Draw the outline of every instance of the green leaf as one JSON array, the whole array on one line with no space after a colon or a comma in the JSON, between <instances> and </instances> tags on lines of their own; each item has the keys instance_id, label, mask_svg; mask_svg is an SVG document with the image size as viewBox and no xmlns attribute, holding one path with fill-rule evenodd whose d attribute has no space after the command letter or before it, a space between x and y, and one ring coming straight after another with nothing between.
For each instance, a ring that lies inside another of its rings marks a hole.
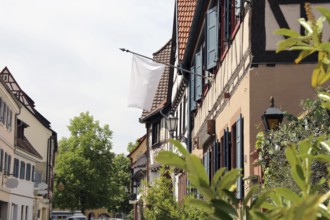
<instances>
[{"instance_id":1,"label":"green leaf","mask_svg":"<svg viewBox=\"0 0 330 220\"><path fill-rule=\"evenodd\" d=\"M291 190L287 188L282 187L278 187L278 188L273 189L274 192L287 199L294 203L298 202L300 199L300 198L296 193Z\"/></svg>"},{"instance_id":2,"label":"green leaf","mask_svg":"<svg viewBox=\"0 0 330 220\"><path fill-rule=\"evenodd\" d=\"M311 153L312 148L312 144L309 138L307 138L303 140L298 143L298 144L300 155L307 155ZM302 158L304 159L303 156Z\"/></svg>"},{"instance_id":3,"label":"green leaf","mask_svg":"<svg viewBox=\"0 0 330 220\"><path fill-rule=\"evenodd\" d=\"M326 19L329 25L330 25L330 12L327 8L323 7L316 7Z\"/></svg>"},{"instance_id":4,"label":"green leaf","mask_svg":"<svg viewBox=\"0 0 330 220\"><path fill-rule=\"evenodd\" d=\"M170 139L169 142L173 144L184 157L186 157L189 153L182 145L180 141L172 139Z\"/></svg>"},{"instance_id":5,"label":"green leaf","mask_svg":"<svg viewBox=\"0 0 330 220\"><path fill-rule=\"evenodd\" d=\"M322 50L328 53L330 53L330 42L322 42L324 43L320 43L317 47L317 49Z\"/></svg>"},{"instance_id":6,"label":"green leaf","mask_svg":"<svg viewBox=\"0 0 330 220\"><path fill-rule=\"evenodd\" d=\"M282 29L279 29L275 31L274 30L274 34L286 36L290 37L294 37L297 38L302 36L297 32L294 30L284 28L280 28Z\"/></svg>"},{"instance_id":7,"label":"green leaf","mask_svg":"<svg viewBox=\"0 0 330 220\"><path fill-rule=\"evenodd\" d=\"M213 207L212 206L212 205L207 202L206 201L194 198L188 198L186 201L187 204L199 209L200 209L208 213L213 213L214 211Z\"/></svg>"},{"instance_id":8,"label":"green leaf","mask_svg":"<svg viewBox=\"0 0 330 220\"><path fill-rule=\"evenodd\" d=\"M217 171L214 175L212 180L211 187L213 188L217 187L216 186L219 182L221 177L226 170L226 169L227 168L223 167L218 170Z\"/></svg>"},{"instance_id":9,"label":"green leaf","mask_svg":"<svg viewBox=\"0 0 330 220\"><path fill-rule=\"evenodd\" d=\"M286 157L290 164L291 169L291 173L292 177L302 191L305 192L307 191L307 187L304 181L304 178L300 178L304 176L302 173L303 173L300 159L296 158L297 155L298 157L298 153L295 148L295 145L292 145L287 147L285 153L286 153Z\"/></svg>"},{"instance_id":10,"label":"green leaf","mask_svg":"<svg viewBox=\"0 0 330 220\"><path fill-rule=\"evenodd\" d=\"M285 39L278 42L277 45L276 53L277 53L284 50L284 49L289 48L294 45L298 43L299 41L299 39L297 38L287 38L289 39Z\"/></svg>"},{"instance_id":11,"label":"green leaf","mask_svg":"<svg viewBox=\"0 0 330 220\"><path fill-rule=\"evenodd\" d=\"M250 211L251 219L256 220L269 220L268 216L264 213L260 211L256 210L252 210Z\"/></svg>"},{"instance_id":12,"label":"green leaf","mask_svg":"<svg viewBox=\"0 0 330 220\"><path fill-rule=\"evenodd\" d=\"M298 56L295 60L294 62L297 64L301 62L301 60L302 60L308 56L314 53L315 51L315 49L311 50L307 50L307 49L304 50L301 49L305 48L301 46L294 46L289 49L293 50L303 50L301 51Z\"/></svg>"},{"instance_id":13,"label":"green leaf","mask_svg":"<svg viewBox=\"0 0 330 220\"><path fill-rule=\"evenodd\" d=\"M330 142L328 139L327 141L323 141L320 143L323 148L326 149L330 154Z\"/></svg>"},{"instance_id":14,"label":"green leaf","mask_svg":"<svg viewBox=\"0 0 330 220\"><path fill-rule=\"evenodd\" d=\"M210 201L214 208L215 206L216 211L219 210L220 210L227 213L232 216L237 217L237 212L235 208L230 205L230 204L223 200L219 199L215 199Z\"/></svg>"},{"instance_id":15,"label":"green leaf","mask_svg":"<svg viewBox=\"0 0 330 220\"><path fill-rule=\"evenodd\" d=\"M155 156L155 160L159 162L160 163L167 165L176 167L180 169L186 170L187 169L185 160L173 152L169 151L160 151L156 157Z\"/></svg>"},{"instance_id":16,"label":"green leaf","mask_svg":"<svg viewBox=\"0 0 330 220\"><path fill-rule=\"evenodd\" d=\"M217 188L217 191L222 191L224 189L230 189L231 186L235 184L236 184L237 179L241 174L241 169L232 169L223 176Z\"/></svg>"},{"instance_id":17,"label":"green leaf","mask_svg":"<svg viewBox=\"0 0 330 220\"><path fill-rule=\"evenodd\" d=\"M330 102L330 93L324 92L319 92L318 94L318 98L319 98L324 101L329 102Z\"/></svg>"},{"instance_id":18,"label":"green leaf","mask_svg":"<svg viewBox=\"0 0 330 220\"><path fill-rule=\"evenodd\" d=\"M196 155L190 154L186 157L187 170L188 170L190 175L198 177L200 179L204 186L209 186L209 180L203 165L201 162L201 161Z\"/></svg>"},{"instance_id":19,"label":"green leaf","mask_svg":"<svg viewBox=\"0 0 330 220\"><path fill-rule=\"evenodd\" d=\"M314 87L321 85L327 81L329 80L330 74L328 74L325 72L323 66L322 68L322 63L319 63L314 69L312 75L312 87L316 88Z\"/></svg>"},{"instance_id":20,"label":"green leaf","mask_svg":"<svg viewBox=\"0 0 330 220\"><path fill-rule=\"evenodd\" d=\"M250 189L246 196L244 197L243 202L243 208L247 207L247 205L250 200L250 199L253 195L255 193L259 190L259 185L253 185Z\"/></svg>"},{"instance_id":21,"label":"green leaf","mask_svg":"<svg viewBox=\"0 0 330 220\"><path fill-rule=\"evenodd\" d=\"M238 205L239 202L237 198L236 199L236 194L234 192L230 191L227 189L223 189L222 192L226 195L227 199L229 199L233 205L236 205L234 206Z\"/></svg>"},{"instance_id":22,"label":"green leaf","mask_svg":"<svg viewBox=\"0 0 330 220\"><path fill-rule=\"evenodd\" d=\"M300 178L301 181L305 181L305 176L304 171L302 167L300 165L296 164L295 169L296 173L297 173L299 178Z\"/></svg>"}]
</instances>

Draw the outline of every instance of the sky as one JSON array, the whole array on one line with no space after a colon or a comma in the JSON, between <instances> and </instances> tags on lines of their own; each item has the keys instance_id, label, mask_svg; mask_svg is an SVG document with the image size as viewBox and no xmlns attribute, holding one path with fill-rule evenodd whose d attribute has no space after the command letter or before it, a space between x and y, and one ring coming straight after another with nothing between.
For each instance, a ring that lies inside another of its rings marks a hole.
<instances>
[{"instance_id":1,"label":"sky","mask_svg":"<svg viewBox=\"0 0 330 220\"><path fill-rule=\"evenodd\" d=\"M58 139L71 136L67 127L72 119L82 112L89 112L102 126L108 124L113 133L112 141L114 153L126 153L128 142L134 142L146 133L145 126L138 121L142 113L141 109L127 107L127 101L132 55L128 53L120 51L119 48L124 48L150 57L170 40L172 34L174 10L174 0L58 0L54 1L46 0L2 0L0 10L0 70L7 66L23 91L34 100L36 109L51 122L52 129L57 132Z\"/></svg>"}]
</instances>

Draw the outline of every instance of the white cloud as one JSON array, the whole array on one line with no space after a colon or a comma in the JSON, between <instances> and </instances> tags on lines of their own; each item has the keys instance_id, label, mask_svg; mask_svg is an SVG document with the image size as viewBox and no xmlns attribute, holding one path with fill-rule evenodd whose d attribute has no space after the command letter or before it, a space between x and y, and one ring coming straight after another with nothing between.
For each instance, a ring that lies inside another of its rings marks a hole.
<instances>
[{"instance_id":1,"label":"white cloud","mask_svg":"<svg viewBox=\"0 0 330 220\"><path fill-rule=\"evenodd\" d=\"M60 0L56 1L34 0L29 1L17 0L3 1L0 10L0 27L1 31L0 40L0 68L7 66L24 91L35 101L37 110L49 120L60 138L70 136L67 127L69 120L83 112L88 111L102 124L108 124L113 132L113 146L116 153L126 152L127 143L134 141L145 133L145 127L138 122L142 110L127 108L127 102L128 82L131 68L131 55L120 51L119 48L123 47L148 56L162 47L170 38L172 34L174 0L123 0L119 1L111 0Z\"/></svg>"}]
</instances>

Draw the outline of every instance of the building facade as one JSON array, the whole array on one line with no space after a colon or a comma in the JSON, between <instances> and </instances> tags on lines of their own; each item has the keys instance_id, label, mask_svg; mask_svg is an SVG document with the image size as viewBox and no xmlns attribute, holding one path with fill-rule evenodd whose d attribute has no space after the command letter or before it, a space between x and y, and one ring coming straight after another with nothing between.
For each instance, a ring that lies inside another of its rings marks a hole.
<instances>
[{"instance_id":1,"label":"building facade","mask_svg":"<svg viewBox=\"0 0 330 220\"><path fill-rule=\"evenodd\" d=\"M9 164L9 173L13 178L18 180L18 186L11 189L12 198L11 207L11 212L7 219L22 219L26 220L33 219L49 219L52 208L55 156L57 149L57 134L51 129L50 122L39 113L36 109L33 101L20 87L8 69L4 68L0 74L0 78L4 81L8 89L20 105L20 110L15 116L15 133L13 137L14 143L13 148L12 165Z\"/></svg>"}]
</instances>

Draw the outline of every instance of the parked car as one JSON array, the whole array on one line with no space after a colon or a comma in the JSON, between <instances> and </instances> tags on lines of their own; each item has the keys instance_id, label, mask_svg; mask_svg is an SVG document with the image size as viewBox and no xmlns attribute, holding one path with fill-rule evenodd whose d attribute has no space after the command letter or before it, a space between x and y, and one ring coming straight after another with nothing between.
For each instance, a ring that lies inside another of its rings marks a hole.
<instances>
[{"instance_id":1,"label":"parked car","mask_svg":"<svg viewBox=\"0 0 330 220\"><path fill-rule=\"evenodd\" d=\"M80 213L78 213L74 214L74 215L67 218L67 220L87 220L87 217Z\"/></svg>"}]
</instances>

